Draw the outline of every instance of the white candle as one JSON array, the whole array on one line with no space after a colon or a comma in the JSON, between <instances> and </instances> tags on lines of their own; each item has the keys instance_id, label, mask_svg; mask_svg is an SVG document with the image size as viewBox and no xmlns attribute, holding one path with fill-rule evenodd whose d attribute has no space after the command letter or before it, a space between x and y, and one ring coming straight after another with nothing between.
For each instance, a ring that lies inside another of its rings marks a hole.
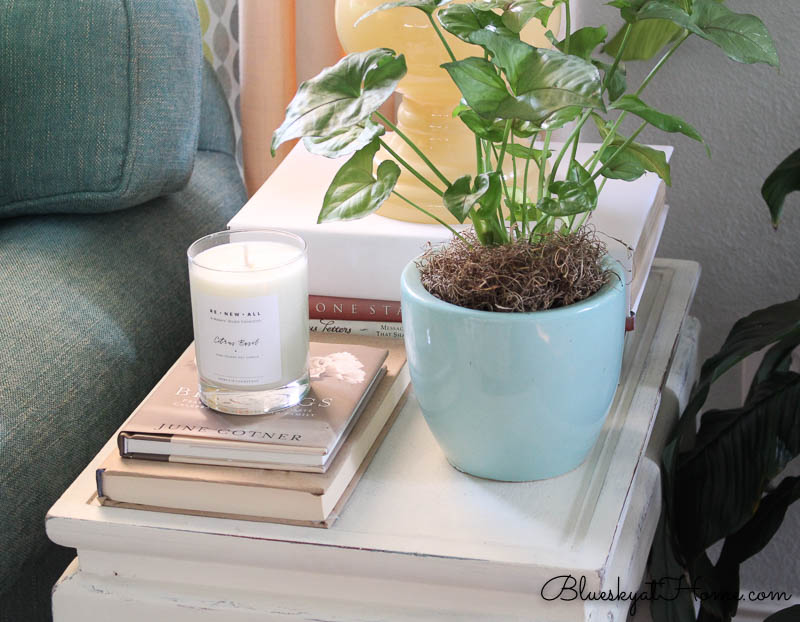
<instances>
[{"instance_id":1,"label":"white candle","mask_svg":"<svg viewBox=\"0 0 800 622\"><path fill-rule=\"evenodd\" d=\"M307 263L304 247L281 240L251 239L247 232L224 234L225 242L205 249L192 256L191 248L189 270L195 339L196 357L202 388L204 383L223 389L256 392L283 387L307 376L308 318Z\"/></svg>"}]
</instances>

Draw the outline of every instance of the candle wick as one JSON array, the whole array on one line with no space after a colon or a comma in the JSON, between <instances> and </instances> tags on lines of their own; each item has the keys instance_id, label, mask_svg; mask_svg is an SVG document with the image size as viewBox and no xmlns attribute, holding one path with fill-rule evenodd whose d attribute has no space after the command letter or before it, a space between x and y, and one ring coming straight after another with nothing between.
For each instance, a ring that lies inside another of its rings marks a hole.
<instances>
[{"instance_id":1,"label":"candle wick","mask_svg":"<svg viewBox=\"0 0 800 622\"><path fill-rule=\"evenodd\" d=\"M254 267L250 260L249 255L249 250L247 245L243 243L244 261L247 268L252 268Z\"/></svg>"}]
</instances>

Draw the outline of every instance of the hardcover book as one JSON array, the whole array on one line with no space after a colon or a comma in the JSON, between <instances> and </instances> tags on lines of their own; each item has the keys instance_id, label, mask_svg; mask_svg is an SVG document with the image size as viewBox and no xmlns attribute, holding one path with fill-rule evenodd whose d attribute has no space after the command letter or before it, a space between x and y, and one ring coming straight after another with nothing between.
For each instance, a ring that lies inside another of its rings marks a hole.
<instances>
[{"instance_id":1,"label":"hardcover book","mask_svg":"<svg viewBox=\"0 0 800 622\"><path fill-rule=\"evenodd\" d=\"M401 408L409 385L409 377L403 341L375 338L357 338L358 343L386 350L385 372L375 385L373 392L360 417L347 435L338 453L325 473L320 473L125 459L113 451L96 472L97 492L101 504L108 506L322 527L329 527L335 520ZM315 339L341 347L341 337L325 335Z\"/></svg>"},{"instance_id":2,"label":"hardcover book","mask_svg":"<svg viewBox=\"0 0 800 622\"><path fill-rule=\"evenodd\" d=\"M406 264L421 253L429 242L435 245L446 242L451 235L443 226L399 221L372 214L360 220L317 224L317 219L327 188L344 161L307 153L301 140L269 178L229 223L230 228L240 229L281 228L300 235L309 245L309 291L312 295L395 301L400 300L400 275ZM636 181L608 180L589 222L608 246L610 255L621 263L627 275L628 314L635 314L655 255L668 212L665 202L665 185L655 173L648 173ZM583 143L578 146L578 158L582 161L590 157L599 145ZM673 149L668 146L658 146L670 160ZM308 182L297 184L299 178Z\"/></svg>"},{"instance_id":3,"label":"hardcover book","mask_svg":"<svg viewBox=\"0 0 800 622\"><path fill-rule=\"evenodd\" d=\"M274 413L257 416L238 416L219 413L202 405L197 392L197 374L193 345L187 349L157 387L140 405L118 435L119 454L125 458L324 472L335 456L350 428L357 420L384 371L382 366L388 354L387 349L355 344L322 343L313 340L310 345L310 362L311 390L299 405Z\"/></svg>"},{"instance_id":4,"label":"hardcover book","mask_svg":"<svg viewBox=\"0 0 800 622\"><path fill-rule=\"evenodd\" d=\"M315 295L311 294L309 298L309 316L311 320L326 319L332 319L354 321L390 322L397 323L402 321L401 310L401 305L399 301L377 300Z\"/></svg>"}]
</instances>

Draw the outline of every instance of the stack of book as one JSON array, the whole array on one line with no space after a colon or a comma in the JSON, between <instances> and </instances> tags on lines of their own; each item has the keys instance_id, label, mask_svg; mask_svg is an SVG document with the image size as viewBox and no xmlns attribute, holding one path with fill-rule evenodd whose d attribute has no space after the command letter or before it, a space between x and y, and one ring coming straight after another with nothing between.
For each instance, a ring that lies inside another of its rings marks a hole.
<instances>
[{"instance_id":1,"label":"stack of book","mask_svg":"<svg viewBox=\"0 0 800 622\"><path fill-rule=\"evenodd\" d=\"M435 245L446 242L451 234L441 225L397 221L374 214L352 222L317 223L317 217L329 184L343 162L307 153L301 141L229 224L232 229L256 229L272 227L288 230L301 236L308 243L309 263L309 291L314 297L342 299L341 312L331 310L331 305L322 305L317 315L313 296L310 309L316 330L350 329L361 334L384 334L392 331L378 329L378 324L346 325L341 322L388 322L390 318L364 314L373 303L396 304L400 299L400 274L407 263L421 253L429 243ZM665 185L655 173L648 173L636 181L608 180L599 199L599 203L590 220L612 256L621 263L627 275L629 328L633 328L633 321L663 230L668 210L665 200ZM588 159L598 145L581 144L578 149L579 160ZM669 160L672 154L672 146L659 146ZM348 313L355 304L358 313Z\"/></svg>"},{"instance_id":2,"label":"stack of book","mask_svg":"<svg viewBox=\"0 0 800 622\"><path fill-rule=\"evenodd\" d=\"M409 382L405 351L401 340L321 334L313 336L310 348L311 391L299 406L263 416L238 416L221 414L202 405L197 394L197 376L193 346L189 347L129 418L118 434L119 452L113 452L96 472L98 497L103 505L169 512L327 527L335 521L401 407Z\"/></svg>"},{"instance_id":3,"label":"stack of book","mask_svg":"<svg viewBox=\"0 0 800 622\"><path fill-rule=\"evenodd\" d=\"M311 294L309 298L309 307L310 329L312 333L326 333L403 339L401 305L399 301L394 301L317 295Z\"/></svg>"}]
</instances>

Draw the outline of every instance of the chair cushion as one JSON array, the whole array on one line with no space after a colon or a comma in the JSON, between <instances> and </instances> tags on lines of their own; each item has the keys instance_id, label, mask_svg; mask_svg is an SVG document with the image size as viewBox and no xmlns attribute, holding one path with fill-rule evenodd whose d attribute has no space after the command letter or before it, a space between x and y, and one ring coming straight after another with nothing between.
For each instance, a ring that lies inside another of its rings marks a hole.
<instances>
[{"instance_id":1,"label":"chair cushion","mask_svg":"<svg viewBox=\"0 0 800 622\"><path fill-rule=\"evenodd\" d=\"M0 221L0 312L6 324L0 349L0 585L0 595L16 581L17 568L43 551L47 541L44 531L44 514L192 339L186 248L198 237L222 229L247 198L234 158L222 153L198 152L193 174L185 190L152 201L136 208L107 214L22 217Z\"/></svg>"},{"instance_id":2,"label":"chair cushion","mask_svg":"<svg viewBox=\"0 0 800 622\"><path fill-rule=\"evenodd\" d=\"M86 0L77 3L60 0L3 0L0 38L0 217L53 213L96 213L123 209L184 187L189 177L197 147L201 97L201 37L195 2L188 0Z\"/></svg>"}]
</instances>

